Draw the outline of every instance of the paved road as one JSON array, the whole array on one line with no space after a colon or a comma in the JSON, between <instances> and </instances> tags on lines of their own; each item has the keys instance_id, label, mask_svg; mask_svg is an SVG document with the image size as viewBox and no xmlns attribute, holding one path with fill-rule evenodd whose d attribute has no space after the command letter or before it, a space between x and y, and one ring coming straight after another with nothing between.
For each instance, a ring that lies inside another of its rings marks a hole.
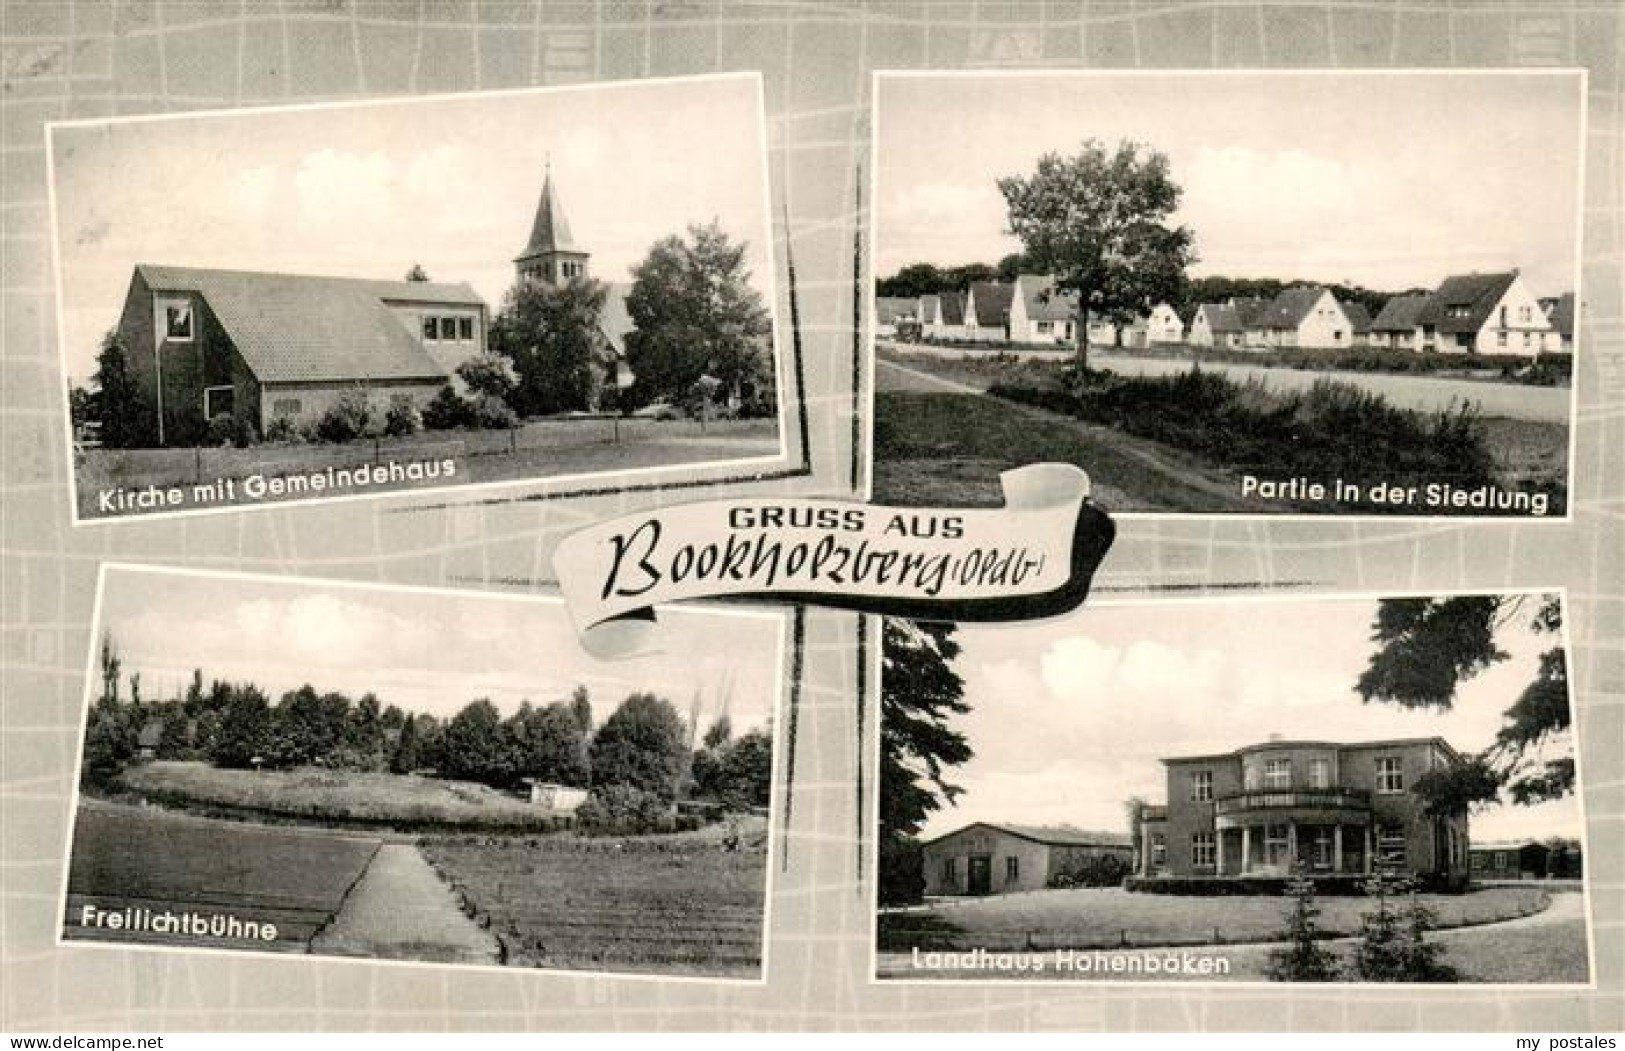
<instances>
[{"instance_id":1,"label":"paved road","mask_svg":"<svg viewBox=\"0 0 1625 1051\"><path fill-rule=\"evenodd\" d=\"M1239 364L1202 362L1201 368L1239 380L1257 377L1274 390L1305 391L1318 379L1343 380L1384 396L1397 406L1432 412L1463 401L1477 402L1483 415L1532 421L1564 423L1570 421L1571 389L1537 387L1518 384L1375 372L1306 371ZM1189 361L1142 357L1091 351L1090 367L1109 369L1123 375L1161 376L1185 372L1192 366ZM930 389L888 385L896 378L895 371L877 372L877 389ZM978 390L957 383L940 389ZM884 358L877 358L877 366L898 367Z\"/></svg>"},{"instance_id":2,"label":"paved road","mask_svg":"<svg viewBox=\"0 0 1625 1051\"><path fill-rule=\"evenodd\" d=\"M312 940L311 951L318 954L470 964L499 964L501 949L495 937L472 922L462 911L454 894L411 843L386 843L381 845L368 868L350 891L332 922Z\"/></svg>"}]
</instances>

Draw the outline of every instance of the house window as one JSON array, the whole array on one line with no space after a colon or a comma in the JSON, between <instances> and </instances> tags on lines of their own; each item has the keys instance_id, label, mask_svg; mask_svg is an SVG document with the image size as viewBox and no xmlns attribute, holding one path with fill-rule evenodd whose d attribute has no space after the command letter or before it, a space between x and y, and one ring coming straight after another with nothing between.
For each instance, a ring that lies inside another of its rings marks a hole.
<instances>
[{"instance_id":1,"label":"house window","mask_svg":"<svg viewBox=\"0 0 1625 1051\"><path fill-rule=\"evenodd\" d=\"M1035 323L1037 333L1048 334L1052 332L1053 328L1052 323L1048 321L1039 321Z\"/></svg>"},{"instance_id":2,"label":"house window","mask_svg":"<svg viewBox=\"0 0 1625 1051\"><path fill-rule=\"evenodd\" d=\"M1333 863L1333 834L1330 828L1322 827L1316 831L1314 842L1314 863L1317 868L1330 868Z\"/></svg>"},{"instance_id":3,"label":"house window","mask_svg":"<svg viewBox=\"0 0 1625 1051\"><path fill-rule=\"evenodd\" d=\"M427 316L423 318L423 338L428 341L433 341L438 339L438 318L431 316Z\"/></svg>"},{"instance_id":4,"label":"house window","mask_svg":"<svg viewBox=\"0 0 1625 1051\"><path fill-rule=\"evenodd\" d=\"M1532 308L1527 305L1520 306L1518 314L1520 323L1526 324L1532 322Z\"/></svg>"},{"instance_id":5,"label":"house window","mask_svg":"<svg viewBox=\"0 0 1625 1051\"><path fill-rule=\"evenodd\" d=\"M1192 864L1196 867L1215 867L1216 845L1215 832L1197 832L1192 834L1191 848L1192 854Z\"/></svg>"},{"instance_id":6,"label":"house window","mask_svg":"<svg viewBox=\"0 0 1625 1051\"><path fill-rule=\"evenodd\" d=\"M1245 790L1254 790L1260 788L1260 776L1258 766L1250 764L1244 767L1243 786Z\"/></svg>"},{"instance_id":7,"label":"house window","mask_svg":"<svg viewBox=\"0 0 1625 1051\"><path fill-rule=\"evenodd\" d=\"M1404 791L1404 782L1402 760L1397 756L1382 756L1376 760L1376 788L1379 794L1395 794Z\"/></svg>"},{"instance_id":8,"label":"house window","mask_svg":"<svg viewBox=\"0 0 1625 1051\"><path fill-rule=\"evenodd\" d=\"M1165 837L1159 833L1153 835L1151 853L1152 865L1159 868L1165 866L1167 849Z\"/></svg>"},{"instance_id":9,"label":"house window","mask_svg":"<svg viewBox=\"0 0 1625 1051\"><path fill-rule=\"evenodd\" d=\"M1274 824L1265 826L1265 863L1272 867L1284 867L1289 861L1290 834L1288 826L1284 824Z\"/></svg>"},{"instance_id":10,"label":"house window","mask_svg":"<svg viewBox=\"0 0 1625 1051\"><path fill-rule=\"evenodd\" d=\"M272 411L273 417L282 418L291 418L299 416L302 411L302 403L300 399L294 398L282 398L273 400Z\"/></svg>"},{"instance_id":11,"label":"house window","mask_svg":"<svg viewBox=\"0 0 1625 1051\"><path fill-rule=\"evenodd\" d=\"M1471 868L1476 871L1483 870L1486 866L1486 857L1482 854L1471 855Z\"/></svg>"},{"instance_id":12,"label":"house window","mask_svg":"<svg viewBox=\"0 0 1625 1051\"><path fill-rule=\"evenodd\" d=\"M473 319L469 317L461 317L457 319L458 339L462 341L471 341L473 338Z\"/></svg>"},{"instance_id":13,"label":"house window","mask_svg":"<svg viewBox=\"0 0 1625 1051\"><path fill-rule=\"evenodd\" d=\"M1499 347L1506 347L1508 342L1508 333L1503 329L1497 332L1497 343Z\"/></svg>"},{"instance_id":14,"label":"house window","mask_svg":"<svg viewBox=\"0 0 1625 1051\"><path fill-rule=\"evenodd\" d=\"M1324 789L1331 787L1330 772L1330 764L1326 759L1318 758L1310 760L1310 783L1313 788Z\"/></svg>"},{"instance_id":15,"label":"house window","mask_svg":"<svg viewBox=\"0 0 1625 1051\"><path fill-rule=\"evenodd\" d=\"M1404 867L1407 862L1407 842L1403 826L1390 824L1381 826L1376 837L1376 863L1381 866L1390 867Z\"/></svg>"},{"instance_id":16,"label":"house window","mask_svg":"<svg viewBox=\"0 0 1625 1051\"><path fill-rule=\"evenodd\" d=\"M191 306L187 304L170 304L165 307L166 338L175 341L191 341L194 337L193 314Z\"/></svg>"},{"instance_id":17,"label":"house window","mask_svg":"<svg viewBox=\"0 0 1625 1051\"><path fill-rule=\"evenodd\" d=\"M1207 770L1194 771L1191 776L1191 801L1206 802L1213 800L1213 779L1212 772Z\"/></svg>"},{"instance_id":18,"label":"house window","mask_svg":"<svg viewBox=\"0 0 1625 1051\"><path fill-rule=\"evenodd\" d=\"M1019 858L1016 856L1010 856L1006 858L1006 883L1013 883L1017 882L1019 878Z\"/></svg>"},{"instance_id":19,"label":"house window","mask_svg":"<svg viewBox=\"0 0 1625 1051\"><path fill-rule=\"evenodd\" d=\"M224 414L230 415L234 413L235 391L233 387L229 385L205 387L204 392L204 416L206 420L213 420L217 415Z\"/></svg>"},{"instance_id":20,"label":"house window","mask_svg":"<svg viewBox=\"0 0 1625 1051\"><path fill-rule=\"evenodd\" d=\"M942 866L942 880L944 884L950 887L956 885L956 859L951 857L944 859Z\"/></svg>"},{"instance_id":21,"label":"house window","mask_svg":"<svg viewBox=\"0 0 1625 1051\"><path fill-rule=\"evenodd\" d=\"M1282 789L1291 787L1291 763L1289 758L1267 760L1265 767L1265 787L1272 789Z\"/></svg>"}]
</instances>

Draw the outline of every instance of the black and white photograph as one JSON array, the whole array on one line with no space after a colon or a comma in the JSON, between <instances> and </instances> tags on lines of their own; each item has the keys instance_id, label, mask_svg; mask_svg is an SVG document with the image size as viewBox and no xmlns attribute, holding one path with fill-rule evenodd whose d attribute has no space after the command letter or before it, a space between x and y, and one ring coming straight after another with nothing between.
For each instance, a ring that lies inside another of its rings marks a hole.
<instances>
[{"instance_id":1,"label":"black and white photograph","mask_svg":"<svg viewBox=\"0 0 1625 1051\"><path fill-rule=\"evenodd\" d=\"M883 981L1050 981L1592 986L1593 975L1585 829L1569 679L1564 595L1552 591L1481 594L1217 598L1094 604L1068 617L1015 628L886 621L881 659L876 885L876 976Z\"/></svg>"},{"instance_id":2,"label":"black and white photograph","mask_svg":"<svg viewBox=\"0 0 1625 1051\"><path fill-rule=\"evenodd\" d=\"M685 609L661 612L663 652L606 663L586 656L559 600L114 565L104 569L87 684L79 776L60 920L60 940L76 945L302 954L370 960L757 982L764 980L776 768L775 714L782 683L784 618L775 613Z\"/></svg>"},{"instance_id":3,"label":"black and white photograph","mask_svg":"<svg viewBox=\"0 0 1625 1051\"><path fill-rule=\"evenodd\" d=\"M871 492L877 502L918 506L996 504L998 472L1026 463L1058 459L1087 469L1103 509L1134 514L1405 516L1567 520L1578 322L1586 307L1578 282L1586 101L1583 70L1403 71L878 73L874 79Z\"/></svg>"},{"instance_id":4,"label":"black and white photograph","mask_svg":"<svg viewBox=\"0 0 1625 1051\"><path fill-rule=\"evenodd\" d=\"M493 483L554 483L740 464L768 465L784 459L774 262L760 77L746 74L436 98L58 123L48 129L62 349L78 522Z\"/></svg>"}]
</instances>

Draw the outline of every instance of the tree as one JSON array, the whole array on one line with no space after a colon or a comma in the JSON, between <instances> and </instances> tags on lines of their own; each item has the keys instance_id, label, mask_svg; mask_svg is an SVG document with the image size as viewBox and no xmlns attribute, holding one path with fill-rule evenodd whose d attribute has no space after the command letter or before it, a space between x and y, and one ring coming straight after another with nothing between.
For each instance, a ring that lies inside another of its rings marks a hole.
<instances>
[{"instance_id":1,"label":"tree","mask_svg":"<svg viewBox=\"0 0 1625 1051\"><path fill-rule=\"evenodd\" d=\"M404 276L403 280L407 282L418 283L425 283L430 282L431 278L420 263L414 262Z\"/></svg>"},{"instance_id":2,"label":"tree","mask_svg":"<svg viewBox=\"0 0 1625 1051\"><path fill-rule=\"evenodd\" d=\"M739 810L769 806L771 792L772 740L768 730L754 729L736 739L715 736L714 732L723 723L720 719L706 735L708 746L695 754L693 768L696 795L714 800L732 809Z\"/></svg>"},{"instance_id":3,"label":"tree","mask_svg":"<svg viewBox=\"0 0 1625 1051\"><path fill-rule=\"evenodd\" d=\"M211 758L216 765L231 768L247 768L264 759L272 723L271 707L262 691L252 685L230 687L229 698L221 713L219 726L214 735Z\"/></svg>"},{"instance_id":4,"label":"tree","mask_svg":"<svg viewBox=\"0 0 1625 1051\"><path fill-rule=\"evenodd\" d=\"M634 693L606 720L593 739L590 749L591 774L593 786L626 785L654 794L667 801L674 798L677 785L688 764L687 728L675 708L669 702L650 693Z\"/></svg>"},{"instance_id":5,"label":"tree","mask_svg":"<svg viewBox=\"0 0 1625 1051\"><path fill-rule=\"evenodd\" d=\"M945 779L947 768L965 763L973 753L963 734L950 727L950 718L970 711L963 699L964 683L951 664L959 651L952 625L915 623L888 618L884 630L880 724L879 827L880 892L883 904L900 904L920 898L924 885L915 838L930 814L952 803L962 790Z\"/></svg>"},{"instance_id":6,"label":"tree","mask_svg":"<svg viewBox=\"0 0 1625 1051\"><path fill-rule=\"evenodd\" d=\"M1425 935L1435 924L1435 916L1415 898L1414 885L1406 878L1377 873L1367 882L1366 891L1377 900L1374 910L1362 914L1362 928L1355 954L1355 974L1358 980L1369 982L1452 982L1458 979L1458 971L1441 961L1442 947L1427 941ZM1401 895L1407 896L1408 902L1402 908L1392 900Z\"/></svg>"},{"instance_id":7,"label":"tree","mask_svg":"<svg viewBox=\"0 0 1625 1051\"><path fill-rule=\"evenodd\" d=\"M1335 956L1322 943L1316 920L1320 913L1316 900L1313 880L1300 875L1288 880L1287 891L1294 901L1288 917L1285 941L1281 946L1270 951L1266 971L1270 980L1292 982L1321 982L1337 980L1338 972Z\"/></svg>"},{"instance_id":8,"label":"tree","mask_svg":"<svg viewBox=\"0 0 1625 1051\"><path fill-rule=\"evenodd\" d=\"M121 773L137 753L137 734L126 713L119 707L92 706L87 717L82 769L82 780L88 784L106 783Z\"/></svg>"},{"instance_id":9,"label":"tree","mask_svg":"<svg viewBox=\"0 0 1625 1051\"><path fill-rule=\"evenodd\" d=\"M1005 199L1011 232L1022 241L1027 265L1037 272L1055 275L1057 293L1076 292L1079 301L1078 350L1080 380L1087 375L1088 315L1101 315L1121 324L1150 311L1158 302L1178 300L1188 266L1194 261L1192 232L1170 222L1183 191L1171 178L1166 155L1125 140L1113 150L1091 138L1071 157L1046 152L1030 176L1009 176L996 181Z\"/></svg>"},{"instance_id":10,"label":"tree","mask_svg":"<svg viewBox=\"0 0 1625 1051\"><path fill-rule=\"evenodd\" d=\"M1497 633L1526 612L1524 595L1386 599L1379 603L1371 637L1377 646L1355 686L1363 701L1397 704L1407 708L1451 709L1460 683L1509 658L1496 642ZM1559 595L1543 595L1528 626L1538 635L1560 636L1541 656L1536 675L1505 713L1494 743L1460 770L1432 785L1442 806L1452 801L1468 805L1498 798L1487 789L1506 790L1517 805L1528 805L1566 796L1574 790L1573 754L1550 757L1541 754L1547 744L1567 733L1571 724L1565 654L1561 641L1562 607Z\"/></svg>"},{"instance_id":11,"label":"tree","mask_svg":"<svg viewBox=\"0 0 1625 1051\"><path fill-rule=\"evenodd\" d=\"M407 715L401 726L391 758L389 768L393 774L410 774L422 765L416 715Z\"/></svg>"},{"instance_id":12,"label":"tree","mask_svg":"<svg viewBox=\"0 0 1625 1051\"><path fill-rule=\"evenodd\" d=\"M586 786L591 782L586 737L569 705L563 701L536 710L527 703L509 720L508 730L512 743L515 776L573 786Z\"/></svg>"},{"instance_id":13,"label":"tree","mask_svg":"<svg viewBox=\"0 0 1625 1051\"><path fill-rule=\"evenodd\" d=\"M98 648L98 662L101 676L102 688L98 701L98 706L106 709L117 708L119 704L120 676L122 664L116 644L110 632L104 632Z\"/></svg>"},{"instance_id":14,"label":"tree","mask_svg":"<svg viewBox=\"0 0 1625 1051\"><path fill-rule=\"evenodd\" d=\"M491 324L491 350L511 362L518 378L510 400L521 415L543 415L596 408L602 393L602 381L609 366L601 319L609 288L601 282L580 277L558 287L535 281L522 281L509 290L504 307Z\"/></svg>"},{"instance_id":15,"label":"tree","mask_svg":"<svg viewBox=\"0 0 1625 1051\"><path fill-rule=\"evenodd\" d=\"M93 381L96 390L95 403L100 411L102 444L111 448L132 448L150 444L153 438L148 422L151 418L151 409L146 403L130 364L128 349L115 329L104 336Z\"/></svg>"},{"instance_id":16,"label":"tree","mask_svg":"<svg viewBox=\"0 0 1625 1051\"><path fill-rule=\"evenodd\" d=\"M633 272L634 283L625 303L636 329L627 336L627 361L635 378L627 397L634 408L664 397L675 402L687 397L705 375L713 378L730 400L751 401L771 392L771 362L766 353L766 340L770 333L769 317L760 294L752 287L745 261L746 243L734 243L716 221L704 226L690 225L686 237L670 236L655 244Z\"/></svg>"},{"instance_id":17,"label":"tree","mask_svg":"<svg viewBox=\"0 0 1625 1051\"><path fill-rule=\"evenodd\" d=\"M445 777L476 781L494 786L506 786L514 780L511 749L498 711L488 699L479 699L464 707L447 725L441 739L440 772Z\"/></svg>"},{"instance_id":18,"label":"tree","mask_svg":"<svg viewBox=\"0 0 1625 1051\"><path fill-rule=\"evenodd\" d=\"M585 685L577 685L572 693L570 704L571 710L581 731L585 735L590 735L593 728L593 717L589 691Z\"/></svg>"},{"instance_id":19,"label":"tree","mask_svg":"<svg viewBox=\"0 0 1625 1051\"><path fill-rule=\"evenodd\" d=\"M706 731L702 737L702 746L706 749L716 749L732 740L732 729L730 717L725 713L719 716Z\"/></svg>"},{"instance_id":20,"label":"tree","mask_svg":"<svg viewBox=\"0 0 1625 1051\"><path fill-rule=\"evenodd\" d=\"M518 386L519 378L511 362L501 355L492 353L482 353L471 356L456 367L456 373L464 382L473 395L482 395L508 401Z\"/></svg>"},{"instance_id":21,"label":"tree","mask_svg":"<svg viewBox=\"0 0 1625 1051\"><path fill-rule=\"evenodd\" d=\"M156 758L163 760L172 760L189 758L192 752L191 729L191 722L182 706L174 705L167 710L162 717L161 730L156 749Z\"/></svg>"}]
</instances>

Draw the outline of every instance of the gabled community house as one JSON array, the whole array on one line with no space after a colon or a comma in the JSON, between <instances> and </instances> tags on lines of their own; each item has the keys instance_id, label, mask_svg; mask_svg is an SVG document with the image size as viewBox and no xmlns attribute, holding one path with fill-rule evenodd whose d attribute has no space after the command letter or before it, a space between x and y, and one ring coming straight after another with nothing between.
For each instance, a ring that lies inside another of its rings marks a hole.
<instances>
[{"instance_id":1,"label":"gabled community house","mask_svg":"<svg viewBox=\"0 0 1625 1051\"><path fill-rule=\"evenodd\" d=\"M347 392L361 386L380 410L405 402L421 409L444 385L459 385L457 366L487 349L490 309L469 284L384 280L143 264L135 266L115 333L125 349L147 426L146 444L183 447L203 441L213 419L224 415L262 435L279 419L299 427L319 418ZM519 278L556 285L586 277L590 254L572 240L548 172L526 249L515 262ZM624 339L633 327L625 306L626 285L611 285L601 314L595 367L602 383L624 386L632 378L624 365Z\"/></svg>"}]
</instances>

